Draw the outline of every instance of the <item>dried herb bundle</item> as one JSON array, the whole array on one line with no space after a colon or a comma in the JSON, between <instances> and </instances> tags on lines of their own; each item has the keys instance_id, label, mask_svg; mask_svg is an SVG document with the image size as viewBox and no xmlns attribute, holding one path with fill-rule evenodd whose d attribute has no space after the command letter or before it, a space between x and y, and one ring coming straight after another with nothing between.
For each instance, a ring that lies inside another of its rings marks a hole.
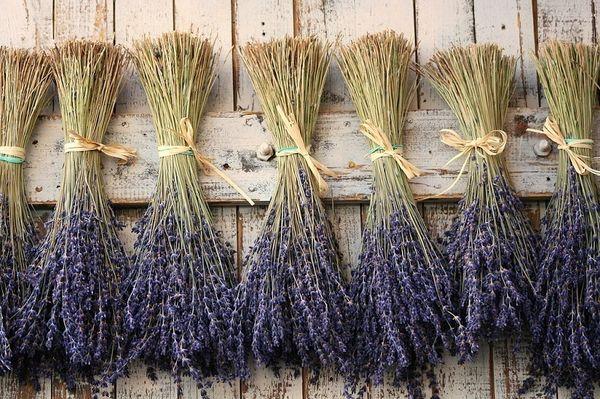
<instances>
[{"instance_id":1,"label":"dried herb bundle","mask_svg":"<svg viewBox=\"0 0 600 399\"><path fill-rule=\"evenodd\" d=\"M20 358L22 367L30 372L41 372L52 370L59 373L71 389L79 378L90 380L112 366L120 338L119 328L121 306L118 287L122 269L127 265L127 258L116 233L120 225L108 203L102 182L100 145L106 131L117 96L122 74L127 62L123 49L110 45L85 41L70 41L51 50L50 57L60 103L65 141L65 164L59 197L46 237L28 271L32 289L23 304L15 321L16 333L13 349ZM120 146L108 146L101 150L128 159L132 154Z\"/></svg>"},{"instance_id":2,"label":"dried herb bundle","mask_svg":"<svg viewBox=\"0 0 600 399\"><path fill-rule=\"evenodd\" d=\"M597 81L600 70L600 50L596 45L573 44L553 41L545 44L536 59L537 69L551 113L542 132L559 145L558 174L554 193L547 208L542 226L543 248L536 284L539 300L533 332L533 342L541 356L536 356L534 361L535 371L546 376L548 395L554 394L557 386L573 388L572 398L593 398L593 381L598 381L600 374L600 206L598 192L590 166L593 110L597 102Z\"/></svg>"},{"instance_id":3,"label":"dried herb bundle","mask_svg":"<svg viewBox=\"0 0 600 399\"><path fill-rule=\"evenodd\" d=\"M423 397L418 376L427 364L440 364L442 348L450 349L452 342L452 281L450 273L446 271L443 256L428 235L427 229L415 203L407 180L420 172L402 157L403 141L402 133L408 109L417 87L409 75L414 47L402 36L389 31L360 38L340 50L340 65L362 123L361 130L370 139L374 178L374 191L371 198L358 270L353 274L352 297L358 313L353 358L355 372L361 377L369 378L376 384L382 384L386 371L391 370L396 383L408 381L410 397Z\"/></svg>"},{"instance_id":4,"label":"dried herb bundle","mask_svg":"<svg viewBox=\"0 0 600 399\"><path fill-rule=\"evenodd\" d=\"M478 338L493 340L508 335L519 335L526 332L533 314L533 275L536 264L537 249L536 238L528 220L522 211L522 204L511 187L501 154L508 136L502 130L512 90L515 59L502 54L502 49L492 44L457 47L436 53L423 71L457 117L463 137L452 131L445 131L441 139L461 152L457 157L464 156L463 170L468 171L467 189L459 206L459 215L445 236L446 252L458 285L458 303L461 319L456 338L457 351L461 361L471 360L479 348Z\"/></svg>"},{"instance_id":5,"label":"dried herb bundle","mask_svg":"<svg viewBox=\"0 0 600 399\"><path fill-rule=\"evenodd\" d=\"M41 111L50 98L48 89L51 82L51 71L47 57L40 52L31 50L10 49L1 47L0 52L0 372L9 371L11 354L9 342L13 333L12 318L26 292L26 284L22 276L34 253L37 240L31 209L28 205L25 193L23 173L23 166L25 150Z\"/></svg>"},{"instance_id":6,"label":"dried herb bundle","mask_svg":"<svg viewBox=\"0 0 600 399\"><path fill-rule=\"evenodd\" d=\"M351 332L346 327L346 320L352 309L341 274L337 246L322 203L318 194L325 188L324 182L315 169L328 170L307 154L305 146L311 143L330 57L330 47L313 37L305 38L286 38L265 43L249 43L240 50L261 103L270 130L273 134L278 151L278 175L276 185L260 235L245 260L245 280L240 291L240 305L246 325L247 342L258 361L275 367L279 361L315 368L327 365L342 365L347 354L347 343Z\"/></svg>"},{"instance_id":7,"label":"dried herb bundle","mask_svg":"<svg viewBox=\"0 0 600 399\"><path fill-rule=\"evenodd\" d=\"M171 371L178 381L181 374L190 374L199 384L204 377L213 376L226 380L247 375L240 316L235 310L236 272L232 249L213 227L211 213L204 199L198 177L197 164L191 147L214 79L215 56L211 41L194 35L172 32L155 39L148 38L134 43L133 58L149 100L157 133L160 159L157 188L149 207L135 229L138 234L133 263L124 280L123 292L126 304L125 329L128 339L124 364L139 357L151 365ZM189 142L183 139L187 133Z\"/></svg>"}]
</instances>

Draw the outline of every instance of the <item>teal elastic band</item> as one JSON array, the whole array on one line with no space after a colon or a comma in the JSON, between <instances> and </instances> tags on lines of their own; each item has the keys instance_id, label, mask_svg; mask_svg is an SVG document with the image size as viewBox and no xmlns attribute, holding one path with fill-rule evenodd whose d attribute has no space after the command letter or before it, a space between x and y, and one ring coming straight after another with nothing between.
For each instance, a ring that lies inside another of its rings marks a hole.
<instances>
[{"instance_id":1,"label":"teal elastic band","mask_svg":"<svg viewBox=\"0 0 600 399\"><path fill-rule=\"evenodd\" d=\"M374 148L368 153L371 154L372 154L379 151L383 151L384 149L383 147L379 146L378 146ZM394 150L397 149L404 147L401 145L394 145L392 146Z\"/></svg>"},{"instance_id":2,"label":"teal elastic band","mask_svg":"<svg viewBox=\"0 0 600 399\"><path fill-rule=\"evenodd\" d=\"M279 149L276 153L276 155L283 154L281 153L286 153L296 151L298 150L298 147L294 146L289 146L291 147L283 147Z\"/></svg>"},{"instance_id":3,"label":"teal elastic band","mask_svg":"<svg viewBox=\"0 0 600 399\"><path fill-rule=\"evenodd\" d=\"M187 150L187 151L176 154L173 155L181 155L194 156L194 154L192 150L190 149L191 150ZM166 150L162 150L163 151L167 151L169 149L164 149ZM160 151L159 149L159 154L161 151L161 149Z\"/></svg>"},{"instance_id":4,"label":"teal elastic band","mask_svg":"<svg viewBox=\"0 0 600 399\"><path fill-rule=\"evenodd\" d=\"M9 155L4 154L0 154L0 161L15 164L20 164L24 163L25 160L19 157L17 157Z\"/></svg>"}]
</instances>

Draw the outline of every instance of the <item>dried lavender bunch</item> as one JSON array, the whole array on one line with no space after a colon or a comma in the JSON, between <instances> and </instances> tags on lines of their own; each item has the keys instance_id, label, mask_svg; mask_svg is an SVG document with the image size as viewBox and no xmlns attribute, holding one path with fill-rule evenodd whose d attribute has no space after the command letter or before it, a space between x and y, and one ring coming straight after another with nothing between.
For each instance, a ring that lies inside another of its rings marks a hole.
<instances>
[{"instance_id":1,"label":"dried lavender bunch","mask_svg":"<svg viewBox=\"0 0 600 399\"><path fill-rule=\"evenodd\" d=\"M416 85L409 77L414 47L402 36L390 31L364 36L341 48L339 58L341 68L362 123L362 130L370 139L374 178L374 190L371 198L358 269L353 275L352 298L357 308L356 335L352 359L355 373L377 384L383 383L386 372L391 371L396 384L407 382L410 397L423 397L419 375L427 366L441 363L441 350L451 349L453 317L452 312L452 279L441 253L429 236L424 222L417 207L407 180L420 173L401 156L403 146L402 133L408 109L415 93Z\"/></svg>"},{"instance_id":2,"label":"dried lavender bunch","mask_svg":"<svg viewBox=\"0 0 600 399\"><path fill-rule=\"evenodd\" d=\"M182 137L181 120L188 121L190 126L198 127L214 78L215 53L209 40L190 34L172 32L155 39L147 38L134 43L133 58L149 101L157 134L160 157L159 174L156 191L146 212L133 231L138 233L132 265L123 281L123 294L126 303L124 325L127 341L122 367L136 358L141 358L151 366L171 371L177 381L182 374L189 374L200 384L205 377L213 376L226 380L247 375L239 313L235 311L236 271L232 248L213 227L211 213L203 197L194 154ZM193 144L196 128L189 132Z\"/></svg>"},{"instance_id":3,"label":"dried lavender bunch","mask_svg":"<svg viewBox=\"0 0 600 399\"><path fill-rule=\"evenodd\" d=\"M23 172L24 153L42 108L46 105L51 97L48 90L52 77L49 63L46 56L38 51L0 47L0 373L7 371L11 368L11 354L9 342L13 333L12 317L26 292L26 283L23 278L23 273L32 257L37 240L31 209L28 205L25 190Z\"/></svg>"},{"instance_id":4,"label":"dried lavender bunch","mask_svg":"<svg viewBox=\"0 0 600 399\"><path fill-rule=\"evenodd\" d=\"M600 49L596 45L575 44L552 41L545 44L536 58L536 65L551 113L542 132L559 145L559 163L555 191L548 205L542 225L543 249L536 283L539 299L533 331L533 341L539 355L534 357L534 372L546 376L546 389L549 396L560 386L572 388L572 398L593 398L593 383L600 380L600 204L593 174L600 174L590 168L593 110L597 103L597 81L600 70Z\"/></svg>"},{"instance_id":5,"label":"dried lavender bunch","mask_svg":"<svg viewBox=\"0 0 600 399\"><path fill-rule=\"evenodd\" d=\"M245 321L247 342L258 362L275 367L281 362L318 369L329 365L343 367L348 351L347 345L351 332L346 323L352 311L351 301L345 292L345 284L341 275L337 246L319 194L325 187L318 173L311 172L310 164L322 166L309 156L295 153L300 147L298 141L291 140L290 131L293 127L303 144L311 142L330 56L330 47L315 38L286 38L265 43L249 43L240 50L261 103L269 128L273 134L278 150L278 174L275 192L271 200L260 236L254 244L245 260L245 278L240 292L239 305ZM293 125L288 124L286 120L291 118Z\"/></svg>"},{"instance_id":6,"label":"dried lavender bunch","mask_svg":"<svg viewBox=\"0 0 600 399\"><path fill-rule=\"evenodd\" d=\"M22 369L38 375L52 370L60 375L71 389L78 379L93 380L93 376L101 373L112 366L121 335L119 331L121 305L118 288L121 272L127 263L127 258L116 232L121 227L108 203L102 182L100 152L80 149L84 146L98 147L106 131L117 96L122 74L127 62L123 49L106 44L86 41L69 41L51 50L50 57L60 103L65 141L65 165L59 196L53 218L48 226L48 233L27 272L32 285L31 292L25 299L14 322L16 329L13 349L19 358ZM116 148L108 146L105 151Z\"/></svg>"},{"instance_id":7,"label":"dried lavender bunch","mask_svg":"<svg viewBox=\"0 0 600 399\"><path fill-rule=\"evenodd\" d=\"M530 223L522 211L522 204L510 185L501 153L506 142L506 134L502 130L512 89L515 59L504 55L498 46L491 44L457 47L436 53L424 69L425 74L455 114L465 139L453 131L446 131L443 137L444 142L458 149L461 155L466 157L463 169L468 171L467 189L459 205L459 215L444 238L449 263L457 281L457 305L460 310L461 321L456 333L456 351L461 361L472 360L479 348L479 339L494 340L513 335L518 337L527 332L533 309L533 274L535 270L537 253L536 238Z\"/></svg>"}]
</instances>

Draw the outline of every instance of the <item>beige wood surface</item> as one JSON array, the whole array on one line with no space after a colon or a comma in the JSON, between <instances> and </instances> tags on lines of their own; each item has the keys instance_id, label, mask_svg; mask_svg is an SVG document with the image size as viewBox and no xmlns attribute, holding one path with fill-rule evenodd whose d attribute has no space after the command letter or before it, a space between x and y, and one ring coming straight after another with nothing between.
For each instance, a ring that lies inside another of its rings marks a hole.
<instances>
[{"instance_id":1,"label":"beige wood surface","mask_svg":"<svg viewBox=\"0 0 600 399\"><path fill-rule=\"evenodd\" d=\"M250 81L233 46L242 45L249 39L266 40L286 35L313 34L343 44L365 33L390 28L407 35L416 44L415 61L424 65L436 50L455 44L495 41L518 59L512 108L505 124L511 140L504 156L515 187L521 196L529 199L526 210L537 226L555 179L556 149L549 157L536 157L532 147L540 138L524 132L527 127L538 127L547 115L530 54L550 38L591 42L597 41L599 0L128 0L0 0L0 45L24 47L46 47L71 38L94 38L128 46L143 34L155 35L175 29L197 31L212 37L221 49L215 85L208 107L209 112L200 127L199 147L262 205L250 209L231 188L214 176L202 175L203 188L212 205L216 223L237 251L237 262L241 272L243 256L258 235L277 169L274 161L259 161L254 153L260 144L272 142L261 114L244 114L261 110ZM330 68L313 148L316 157L342 175L333 181L325 199L348 275L360 254L360 234L370 191L370 167L365 157L367 143L357 130L358 121L336 62ZM121 236L130 250L135 238L130 227L138 220L152 192L157 172L156 144L146 98L133 69L127 74L106 141L134 146L141 156L133 165L123 167L104 159L105 186L127 227ZM483 344L478 360L468 365L458 365L450 356L436 372L437 385L429 389L425 378L426 393L437 393L443 398L517 398L519 388L527 373L527 357L514 349L515 342ZM455 153L439 142L439 128L457 128L455 119L429 84L423 82L407 123L406 157L428 172L410 183L419 199L439 192L455 178L461 163L442 167ZM206 390L208 397L218 399L271 399L342 398L343 377L326 370L313 382L309 371L284 367L278 375L257 365L250 380L228 384L216 383ZM62 168L62 135L57 99L45 110L28 151L27 172L27 193L31 203L51 206L56 199ZM185 377L178 388L167 373L158 373L158 381L148 380L145 367L140 365L108 391L110 398L201 398L200 388ZM0 398L91 398L91 391L85 386L70 394L57 379L43 379L40 392L10 376L0 379ZM440 237L456 213L456 201L464 187L462 182L442 199L419 204L432 235ZM368 389L369 399L405 398L405 390L386 384ZM539 385L524 398L544 397ZM557 397L568 399L569 392L561 389ZM594 135L600 139L599 122Z\"/></svg>"}]
</instances>

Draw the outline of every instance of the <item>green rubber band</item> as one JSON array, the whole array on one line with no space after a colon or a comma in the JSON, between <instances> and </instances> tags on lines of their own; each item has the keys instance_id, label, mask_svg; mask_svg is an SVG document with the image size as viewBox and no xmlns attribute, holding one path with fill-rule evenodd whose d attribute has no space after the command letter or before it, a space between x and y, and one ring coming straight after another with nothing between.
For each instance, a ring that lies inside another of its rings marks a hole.
<instances>
[{"instance_id":1,"label":"green rubber band","mask_svg":"<svg viewBox=\"0 0 600 399\"><path fill-rule=\"evenodd\" d=\"M383 147L379 146L378 146L374 148L368 153L371 154L372 154L379 151L383 151L384 149ZM397 149L404 147L401 145L394 145L392 146L394 150Z\"/></svg>"},{"instance_id":2,"label":"green rubber band","mask_svg":"<svg viewBox=\"0 0 600 399\"><path fill-rule=\"evenodd\" d=\"M280 155L280 154L293 152L298 150L298 147L294 146L289 146L291 147L283 147L279 149L276 153L276 155Z\"/></svg>"},{"instance_id":3,"label":"green rubber band","mask_svg":"<svg viewBox=\"0 0 600 399\"><path fill-rule=\"evenodd\" d=\"M25 160L22 158L4 154L0 154L0 161L15 164L20 164L24 163Z\"/></svg>"},{"instance_id":4,"label":"green rubber band","mask_svg":"<svg viewBox=\"0 0 600 399\"><path fill-rule=\"evenodd\" d=\"M569 144L575 141L581 140L582 139L574 138L566 138L565 141L568 145Z\"/></svg>"}]
</instances>

